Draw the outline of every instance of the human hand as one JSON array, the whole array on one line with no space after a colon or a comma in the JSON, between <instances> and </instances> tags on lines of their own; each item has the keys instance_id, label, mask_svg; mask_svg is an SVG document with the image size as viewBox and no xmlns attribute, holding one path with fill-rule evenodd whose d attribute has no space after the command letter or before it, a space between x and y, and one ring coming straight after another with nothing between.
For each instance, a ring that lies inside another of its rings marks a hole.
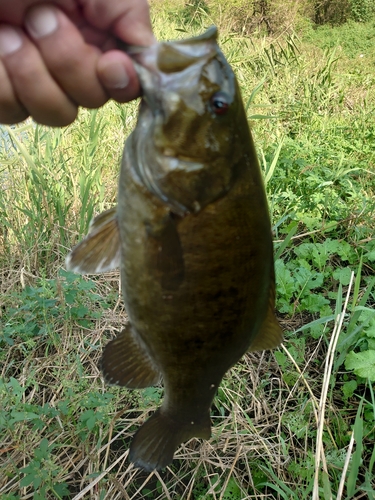
<instances>
[{"instance_id":1,"label":"human hand","mask_svg":"<svg viewBox=\"0 0 375 500\"><path fill-rule=\"evenodd\" d=\"M131 59L124 53L115 49L115 36L133 45L149 45L155 42L151 27L147 0L0 0L0 123L13 124L31 116L39 123L55 126L63 126L73 122L77 115L79 106L94 108L101 107L110 97L122 103L138 97L140 91L138 80Z\"/></svg>"}]
</instances>

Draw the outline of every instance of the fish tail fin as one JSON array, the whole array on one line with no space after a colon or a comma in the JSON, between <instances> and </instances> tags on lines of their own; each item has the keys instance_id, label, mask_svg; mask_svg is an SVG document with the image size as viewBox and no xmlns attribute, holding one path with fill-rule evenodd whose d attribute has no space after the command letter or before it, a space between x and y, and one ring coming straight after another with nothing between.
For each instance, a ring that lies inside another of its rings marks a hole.
<instances>
[{"instance_id":1,"label":"fish tail fin","mask_svg":"<svg viewBox=\"0 0 375 500\"><path fill-rule=\"evenodd\" d=\"M174 453L178 446L183 442L195 437L209 439L211 435L211 423L209 413L199 421L182 422L172 418L161 408L156 411L136 433L131 445L129 455L130 460L138 467L142 468L147 471L159 470L167 466L172 462Z\"/></svg>"}]
</instances>

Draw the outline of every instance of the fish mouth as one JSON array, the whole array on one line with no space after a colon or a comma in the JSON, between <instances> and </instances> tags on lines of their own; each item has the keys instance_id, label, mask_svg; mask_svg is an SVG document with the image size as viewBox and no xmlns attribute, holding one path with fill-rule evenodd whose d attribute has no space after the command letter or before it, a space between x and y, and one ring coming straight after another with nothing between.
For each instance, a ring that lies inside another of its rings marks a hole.
<instances>
[{"instance_id":1,"label":"fish mouth","mask_svg":"<svg viewBox=\"0 0 375 500\"><path fill-rule=\"evenodd\" d=\"M121 48L131 55L136 64L137 71L141 68L146 69L152 73L161 72L166 74L180 72L186 69L201 59L206 57L213 52L213 46L217 43L218 33L216 26L211 26L201 35L187 39L162 42L158 42L152 45L146 47L130 46L120 41Z\"/></svg>"},{"instance_id":2,"label":"fish mouth","mask_svg":"<svg viewBox=\"0 0 375 500\"><path fill-rule=\"evenodd\" d=\"M216 43L218 34L216 26L211 26L206 32L199 36L188 39L169 42L160 42L144 48L137 47L131 54L140 83L144 99L154 115L163 114L163 93L168 92L170 101L172 93L178 94L175 89L180 86L179 77L185 84L187 80L192 79L192 85L200 72L197 67L205 65L208 61L217 55L217 47Z\"/></svg>"}]
</instances>

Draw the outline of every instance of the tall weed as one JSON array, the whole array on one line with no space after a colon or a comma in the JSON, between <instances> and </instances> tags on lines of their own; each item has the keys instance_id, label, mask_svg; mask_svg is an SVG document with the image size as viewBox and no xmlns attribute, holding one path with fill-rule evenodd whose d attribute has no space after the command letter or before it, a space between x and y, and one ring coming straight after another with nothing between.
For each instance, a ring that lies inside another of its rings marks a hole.
<instances>
[{"instance_id":1,"label":"tall weed","mask_svg":"<svg viewBox=\"0 0 375 500\"><path fill-rule=\"evenodd\" d=\"M82 110L78 121L66 129L50 129L29 122L19 127L3 127L6 147L0 151L2 168L1 176L3 188L0 192L0 240L2 265L9 264L13 266L21 265L27 269L38 272L60 258L87 229L93 215L114 203L116 196L119 162L125 138L131 130L135 118L136 104L129 105L126 113L118 105L111 103L105 109L92 111Z\"/></svg>"}]
</instances>

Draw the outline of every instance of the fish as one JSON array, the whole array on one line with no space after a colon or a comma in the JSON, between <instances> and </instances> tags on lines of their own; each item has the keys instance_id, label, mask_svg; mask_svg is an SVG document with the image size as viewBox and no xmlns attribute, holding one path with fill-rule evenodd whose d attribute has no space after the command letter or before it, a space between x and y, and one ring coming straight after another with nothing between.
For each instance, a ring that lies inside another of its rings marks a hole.
<instances>
[{"instance_id":1,"label":"fish","mask_svg":"<svg viewBox=\"0 0 375 500\"><path fill-rule=\"evenodd\" d=\"M275 315L275 279L271 226L263 180L236 77L217 43L218 32L214 26L199 36L177 41L161 42L133 52L133 57L143 93L136 125L125 144L120 172L117 206L94 218L86 238L70 252L66 260L66 269L83 274L98 273L120 267L122 290L128 321L121 333L104 348L100 363L105 382L133 389L145 388L163 382L164 390L162 404L137 431L130 446L129 457L135 466L148 471L159 470L170 464L179 445L193 437L207 439L211 436L210 408L219 385L226 372L247 352L274 348L282 342L282 331Z\"/></svg>"}]
</instances>

